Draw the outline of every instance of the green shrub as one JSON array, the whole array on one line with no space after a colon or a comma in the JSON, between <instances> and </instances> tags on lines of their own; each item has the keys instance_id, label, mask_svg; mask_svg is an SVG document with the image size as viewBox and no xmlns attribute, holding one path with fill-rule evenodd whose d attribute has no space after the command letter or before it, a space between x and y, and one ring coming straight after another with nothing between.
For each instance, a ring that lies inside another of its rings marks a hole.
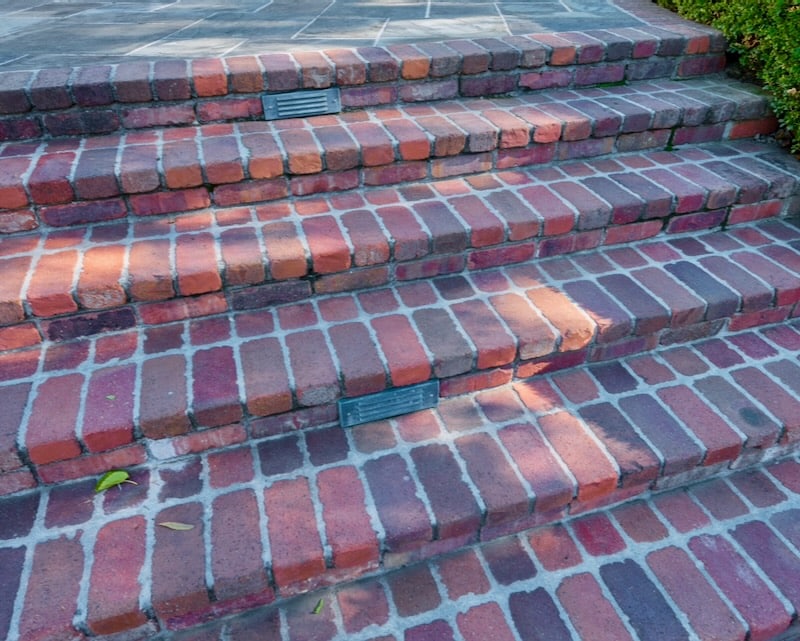
<instances>
[{"instance_id":1,"label":"green shrub","mask_svg":"<svg viewBox=\"0 0 800 641\"><path fill-rule=\"evenodd\" d=\"M658 4L676 12L689 19L713 26L723 32L728 39L730 50L738 54L743 68L759 77L772 96L773 108L782 125L793 139L793 151L800 151L800 0L657 0Z\"/></svg>"}]
</instances>

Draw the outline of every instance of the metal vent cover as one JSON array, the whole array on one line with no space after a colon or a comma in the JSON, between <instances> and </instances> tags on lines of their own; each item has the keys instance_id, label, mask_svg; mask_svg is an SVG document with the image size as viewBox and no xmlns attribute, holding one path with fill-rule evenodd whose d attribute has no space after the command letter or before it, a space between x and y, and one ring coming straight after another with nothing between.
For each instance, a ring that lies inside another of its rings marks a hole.
<instances>
[{"instance_id":1,"label":"metal vent cover","mask_svg":"<svg viewBox=\"0 0 800 641\"><path fill-rule=\"evenodd\" d=\"M388 390L387 391L351 399L340 399L339 404L339 414L342 427L350 427L364 423L401 415L433 407L438 404L439 392L439 380L434 380L416 385Z\"/></svg>"},{"instance_id":2,"label":"metal vent cover","mask_svg":"<svg viewBox=\"0 0 800 641\"><path fill-rule=\"evenodd\" d=\"M274 120L303 117L335 113L339 113L341 109L340 90L336 87L323 90L301 91L278 94L267 94L262 97L263 108L266 120Z\"/></svg>"}]
</instances>

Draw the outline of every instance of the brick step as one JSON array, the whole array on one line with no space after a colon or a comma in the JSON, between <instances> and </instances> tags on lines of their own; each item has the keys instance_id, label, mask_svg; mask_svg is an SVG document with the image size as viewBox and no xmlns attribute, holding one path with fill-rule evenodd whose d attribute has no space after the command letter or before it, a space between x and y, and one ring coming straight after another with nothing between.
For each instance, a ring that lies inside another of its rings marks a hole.
<instances>
[{"instance_id":1,"label":"brick step","mask_svg":"<svg viewBox=\"0 0 800 641\"><path fill-rule=\"evenodd\" d=\"M350 626L385 625L388 632L430 623L415 616L438 607L436 575L452 600L472 591L510 598L505 624L527 629L522 638L579 638L563 632L558 613L594 641L590 626L600 608L606 625L631 626L642 639L688 638L681 626L692 626L702 638L744 639L743 626L756 638L771 639L795 619L798 598L797 517L800 470L795 451L800 434L800 324L797 320L540 376L440 401L438 408L345 430L335 427L294 432L129 468L134 482L95 496L93 478L0 498L0 555L4 569L0 629L11 639L55 639L123 633L138 639L211 620L211 626L232 626L231 639L244 638L238 622L220 617L277 600L286 615L280 623L268 609L259 638L308 638L293 628L314 624L315 638L344 638ZM381 572L378 579L289 603L287 597ZM405 639L452 638L439 630L458 615L450 608L428 633L407 633ZM433 557L431 563L388 575L390 569ZM348 638L384 638L382 626ZM385 597L390 594L397 607L387 622ZM172 531L160 523L192 525L190 530ZM280 625L291 627L289 637L271 633ZM218 638L193 632L175 639ZM652 494L703 481L689 490ZM627 500L622 508L597 510ZM625 639L621 631L605 638Z\"/></svg>"},{"instance_id":2,"label":"brick step","mask_svg":"<svg viewBox=\"0 0 800 641\"><path fill-rule=\"evenodd\" d=\"M164 126L169 127L263 119L262 95L338 87L345 111L380 105L410 105L431 100L465 98L661 78L684 79L720 72L725 68L725 42L719 32L665 13L657 26L643 23L641 27L579 33L550 33L502 38L466 39L373 47L188 60L156 60L107 65L0 73L0 142L94 135ZM643 7L633 7L631 13L642 12Z\"/></svg>"},{"instance_id":3,"label":"brick step","mask_svg":"<svg viewBox=\"0 0 800 641\"><path fill-rule=\"evenodd\" d=\"M310 300L265 307L257 298L251 309L226 310L222 293L140 307L126 328L62 342L53 341L0 354L0 450L3 454L0 493L97 474L106 469L338 422L337 401L438 378L444 397L501 385L548 371L606 361L723 332L782 322L800 315L800 230L786 221L770 220L736 226L727 231L686 234L619 247L605 247L574 255L369 289L354 293L321 295Z\"/></svg>"},{"instance_id":4,"label":"brick step","mask_svg":"<svg viewBox=\"0 0 800 641\"><path fill-rule=\"evenodd\" d=\"M158 129L114 135L1 145L0 150L0 233L13 234L40 228L83 226L89 223L126 219L136 220L216 207L226 207L454 176L646 149L660 149L772 133L777 125L764 96L737 81L717 77L683 81L657 80L576 92L565 90L507 98L444 101L391 108L372 108L352 113L281 121L202 125L176 129Z\"/></svg>"},{"instance_id":5,"label":"brick step","mask_svg":"<svg viewBox=\"0 0 800 641\"><path fill-rule=\"evenodd\" d=\"M510 170L462 178L247 207L219 208L169 219L98 224L72 230L41 231L0 239L0 263L4 276L0 289L0 348L8 350L134 326L156 324L185 307L210 306L206 313L233 312L307 299L314 296L401 283L444 274L478 270L677 233L723 227L759 219L797 214L800 191L800 163L769 145L744 141L660 152L633 153L595 161L563 163L539 169Z\"/></svg>"}]
</instances>

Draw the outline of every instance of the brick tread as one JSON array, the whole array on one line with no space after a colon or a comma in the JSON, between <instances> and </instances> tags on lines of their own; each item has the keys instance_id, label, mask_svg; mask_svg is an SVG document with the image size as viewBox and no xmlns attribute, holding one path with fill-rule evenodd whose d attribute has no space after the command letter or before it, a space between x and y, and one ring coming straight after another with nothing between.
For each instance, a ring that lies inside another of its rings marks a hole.
<instances>
[{"instance_id":1,"label":"brick tread","mask_svg":"<svg viewBox=\"0 0 800 641\"><path fill-rule=\"evenodd\" d=\"M713 77L682 81L658 80L573 92L566 90L507 98L476 98L384 108L367 108L356 112L283 121L203 124L177 129L159 128L86 138L4 143L0 147L0 175L14 176L8 184L0 183L0 233L18 233L38 227L71 227L93 222L146 218L203 209L213 205L224 207L339 191L474 173L644 149L750 137L776 128L765 98L728 79Z\"/></svg>"},{"instance_id":2,"label":"brick tread","mask_svg":"<svg viewBox=\"0 0 800 641\"><path fill-rule=\"evenodd\" d=\"M15 333L5 345L37 343L37 336L54 340L73 336L93 325L130 323L137 310L159 301L179 301L205 294L222 297L230 310L250 309L265 304L418 279L433 275L481 269L653 237L662 232L678 234L796 212L800 182L790 166L771 164L773 147L746 141L665 152L632 153L607 160L565 162L545 169L518 169L458 178L262 205L210 209L169 219L143 219L0 238L0 260L6 277L0 285L0 332ZM745 299L745 309L759 309L771 292L742 271L728 272L710 255L701 267L726 283L714 285L709 297L736 288ZM769 277L770 286L786 289L785 271ZM775 247L768 258L792 267L792 258L774 254L785 250ZM677 276L697 280L696 268L679 267ZM749 172L743 180L724 178L739 167ZM684 197L663 190L679 180ZM751 189L758 187L762 203L753 203ZM759 264L744 263L743 269L758 272ZM635 310L640 314L654 313L651 308ZM647 197L647 189L660 192Z\"/></svg>"},{"instance_id":3,"label":"brick tread","mask_svg":"<svg viewBox=\"0 0 800 641\"><path fill-rule=\"evenodd\" d=\"M69 634L128 634L161 641L246 638L288 626L291 635L312 622L317 639L372 639L405 631L407 640L424 627L436 638L457 627L465 637L479 639L486 628L519 632L521 638L618 639L707 638L774 638L797 620L797 568L800 564L800 538L797 532L800 468L797 455L746 446L738 457L629 488L613 486L585 501L564 458L538 466L533 479L521 476L517 449L506 449L510 431L541 438L544 419L566 412L579 420L574 429L589 432L590 426L577 417L599 397L614 404L636 392L690 385L717 370L707 361L705 373L689 378L666 363L663 352L621 360L637 389L611 394L600 390L607 381L593 373L585 384L597 397L576 405L556 392L564 373L443 401L439 409L345 432L324 430L281 436L130 469L136 483L93 496L93 481L72 482L0 498L0 555L6 568L0 626L9 640L62 638ZM762 331L731 335L722 340L731 349L744 343L769 345L777 354L759 360L757 366L794 357ZM570 493L539 511L544 496L530 491L557 470L567 470ZM591 445L611 462L614 434L598 432ZM55 589L60 612L78 612L78 616L46 616L43 597ZM509 482L526 494L533 508L518 509ZM171 520L194 528L180 533L158 524ZM646 382L658 370L663 381L653 387ZM78 591L75 576L82 577L89 589ZM486 446L493 454L481 462L479 450ZM647 438L649 426L639 423L636 429ZM375 439L373 433L384 429L391 437Z\"/></svg>"},{"instance_id":4,"label":"brick tread","mask_svg":"<svg viewBox=\"0 0 800 641\"><path fill-rule=\"evenodd\" d=\"M105 133L164 125L177 125L263 118L262 93L340 87L343 107L353 109L371 105L412 104L421 101L567 87L581 88L598 84L661 78L685 79L719 72L725 67L724 40L718 31L668 15L644 17L645 22L637 29L626 28L593 32L591 36L575 33L550 34L371 47L310 52L278 53L185 61L136 62L69 69L49 69L1 74L3 90L0 100L0 140L16 140ZM636 2L626 9L636 14L647 14Z\"/></svg>"},{"instance_id":5,"label":"brick tread","mask_svg":"<svg viewBox=\"0 0 800 641\"><path fill-rule=\"evenodd\" d=\"M678 343L800 317L800 274L788 258L800 256L800 231L785 221L767 220L718 231L636 243L622 249L605 248L523 264L443 276L347 294L330 294L264 308L259 297L254 309L228 311L221 293L141 306L136 316L81 317L81 323L99 330L91 335L0 353L0 393L9 403L3 426L4 473L34 474L47 483L94 474L112 462L139 463L149 456L208 449L223 444L337 421L336 400L439 378L444 396L452 396L586 363L610 394L636 387L634 378L614 363L615 359ZM677 420L652 396L636 395L620 403L633 422L655 419L660 431L644 444L616 419L613 408L597 408L597 425L608 423L626 445L616 447L626 485L649 480L655 471L653 448L669 455L672 474L695 467L705 457L727 457L739 447L733 432L705 422L694 439L684 436L679 425L688 402L684 390L665 390L662 399L676 414ZM699 352L717 367L738 366L729 378L710 374L696 385L753 448L795 438L797 404L792 394L767 375L757 377L744 367L738 350L720 351L713 340ZM768 292L763 308L744 310L742 293L692 268L711 253L732 268L750 258L752 274ZM639 288L641 296L630 299L603 287L611 273L618 287ZM784 248L782 266L766 257L777 248ZM608 480L589 468L588 475L601 489ZM763 410L750 405L752 395L763 396ZM644 299L649 303L647 323L639 316ZM53 403L55 396L70 398L70 403ZM9 475L6 493L17 488ZM52 321L63 335L71 330ZM702 404L689 415L702 415Z\"/></svg>"}]
</instances>

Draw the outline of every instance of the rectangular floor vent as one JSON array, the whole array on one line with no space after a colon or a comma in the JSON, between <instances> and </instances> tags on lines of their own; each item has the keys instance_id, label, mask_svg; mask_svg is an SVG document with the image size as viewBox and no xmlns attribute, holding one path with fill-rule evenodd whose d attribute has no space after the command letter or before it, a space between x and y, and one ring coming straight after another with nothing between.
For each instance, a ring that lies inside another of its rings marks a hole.
<instances>
[{"instance_id":1,"label":"rectangular floor vent","mask_svg":"<svg viewBox=\"0 0 800 641\"><path fill-rule=\"evenodd\" d=\"M279 94L267 94L262 97L262 101L266 120L272 120L294 118L335 113L341 112L340 92L337 87L324 90L302 91Z\"/></svg>"},{"instance_id":2,"label":"rectangular floor vent","mask_svg":"<svg viewBox=\"0 0 800 641\"><path fill-rule=\"evenodd\" d=\"M339 414L342 427L350 427L364 423L401 415L437 406L439 396L439 380L434 380L416 385L394 389L353 399L343 399L339 401Z\"/></svg>"}]
</instances>

